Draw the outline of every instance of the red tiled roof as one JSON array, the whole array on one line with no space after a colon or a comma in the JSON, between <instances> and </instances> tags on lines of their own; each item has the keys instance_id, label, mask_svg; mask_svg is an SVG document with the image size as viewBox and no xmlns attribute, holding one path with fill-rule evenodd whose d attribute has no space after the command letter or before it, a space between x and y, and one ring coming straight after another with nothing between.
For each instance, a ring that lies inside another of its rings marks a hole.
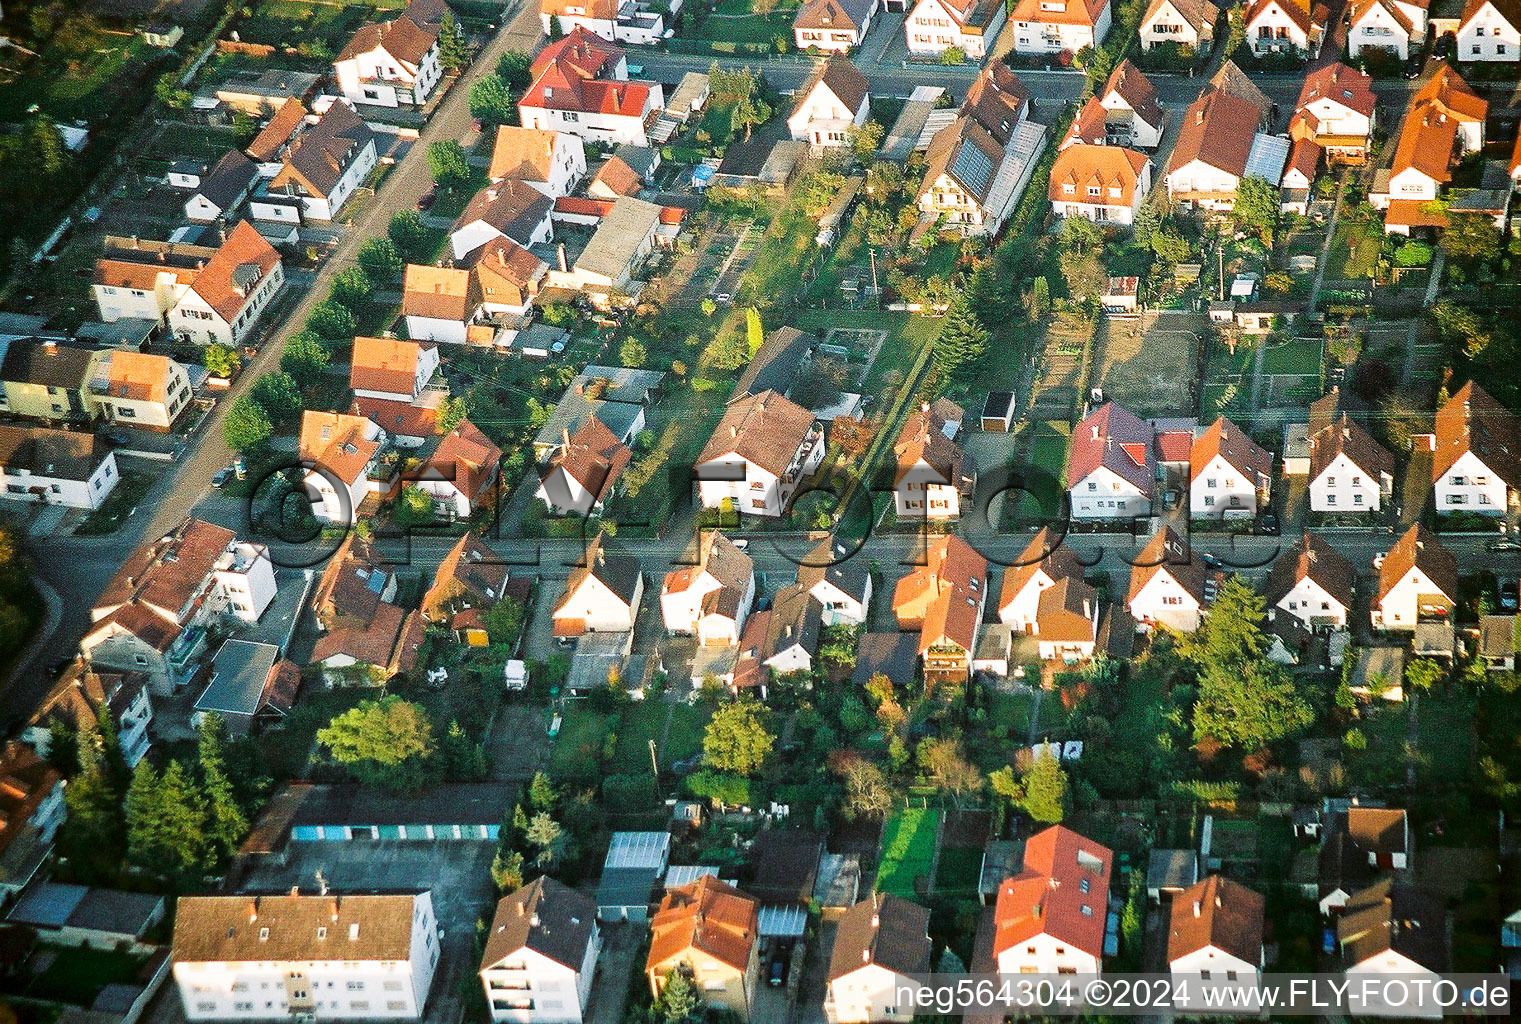
<instances>
[{"instance_id":1,"label":"red tiled roof","mask_svg":"<svg viewBox=\"0 0 1521 1024\"><path fill-rule=\"evenodd\" d=\"M1112 851L1059 824L1032 836L1025 845L1023 871L1000 885L996 904L994 948L995 956L1041 934L1047 935L1097 958L1102 958L1112 857Z\"/></svg>"}]
</instances>

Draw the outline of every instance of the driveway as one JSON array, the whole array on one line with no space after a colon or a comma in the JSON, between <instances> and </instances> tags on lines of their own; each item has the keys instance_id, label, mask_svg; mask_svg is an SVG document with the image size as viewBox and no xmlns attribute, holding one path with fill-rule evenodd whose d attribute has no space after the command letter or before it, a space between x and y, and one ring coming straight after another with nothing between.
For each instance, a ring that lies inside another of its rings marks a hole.
<instances>
[{"instance_id":1,"label":"driveway","mask_svg":"<svg viewBox=\"0 0 1521 1024\"><path fill-rule=\"evenodd\" d=\"M597 964L585 1020L587 1024L622 1024L632 976L644 951L643 936L644 924L622 923L602 924L604 941Z\"/></svg>"}]
</instances>

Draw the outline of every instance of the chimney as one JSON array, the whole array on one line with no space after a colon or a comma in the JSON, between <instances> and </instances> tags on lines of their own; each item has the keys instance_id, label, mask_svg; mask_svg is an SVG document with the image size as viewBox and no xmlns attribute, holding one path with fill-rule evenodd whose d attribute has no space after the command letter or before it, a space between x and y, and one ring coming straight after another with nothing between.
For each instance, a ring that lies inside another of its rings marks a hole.
<instances>
[{"instance_id":1,"label":"chimney","mask_svg":"<svg viewBox=\"0 0 1521 1024\"><path fill-rule=\"evenodd\" d=\"M56 353L57 347L57 340L53 338L48 338L43 340L43 348L46 353L51 354Z\"/></svg>"},{"instance_id":2,"label":"chimney","mask_svg":"<svg viewBox=\"0 0 1521 1024\"><path fill-rule=\"evenodd\" d=\"M519 917L526 915L526 902L518 902L516 906Z\"/></svg>"},{"instance_id":3,"label":"chimney","mask_svg":"<svg viewBox=\"0 0 1521 1024\"><path fill-rule=\"evenodd\" d=\"M1202 109L1196 111L1196 125L1202 125L1204 118L1204 113Z\"/></svg>"},{"instance_id":4,"label":"chimney","mask_svg":"<svg viewBox=\"0 0 1521 1024\"><path fill-rule=\"evenodd\" d=\"M562 428L562 446L567 452L570 445L570 436L568 427Z\"/></svg>"},{"instance_id":5,"label":"chimney","mask_svg":"<svg viewBox=\"0 0 1521 1024\"><path fill-rule=\"evenodd\" d=\"M1096 424L1091 428L1092 432L1092 440L1097 442L1100 438L1100 429Z\"/></svg>"},{"instance_id":6,"label":"chimney","mask_svg":"<svg viewBox=\"0 0 1521 1024\"><path fill-rule=\"evenodd\" d=\"M258 917L258 904L257 899L250 899L248 902L248 911L250 923L257 921Z\"/></svg>"},{"instance_id":7,"label":"chimney","mask_svg":"<svg viewBox=\"0 0 1521 1024\"><path fill-rule=\"evenodd\" d=\"M529 918L530 927L535 928L539 927L540 919L536 912Z\"/></svg>"},{"instance_id":8,"label":"chimney","mask_svg":"<svg viewBox=\"0 0 1521 1024\"><path fill-rule=\"evenodd\" d=\"M557 247L557 257L559 268L562 273L568 272L568 266L565 246L562 241Z\"/></svg>"},{"instance_id":9,"label":"chimney","mask_svg":"<svg viewBox=\"0 0 1521 1024\"><path fill-rule=\"evenodd\" d=\"M880 918L879 914L873 913L871 920L871 927L877 930L880 926Z\"/></svg>"},{"instance_id":10,"label":"chimney","mask_svg":"<svg viewBox=\"0 0 1521 1024\"><path fill-rule=\"evenodd\" d=\"M288 895L292 899L299 897L299 885L291 885Z\"/></svg>"},{"instance_id":11,"label":"chimney","mask_svg":"<svg viewBox=\"0 0 1521 1024\"><path fill-rule=\"evenodd\" d=\"M731 425L731 438L737 438L738 433L738 429L737 425Z\"/></svg>"},{"instance_id":12,"label":"chimney","mask_svg":"<svg viewBox=\"0 0 1521 1024\"><path fill-rule=\"evenodd\" d=\"M869 963L871 955L869 948L862 948L861 954L862 964ZM877 919L873 918L874 922Z\"/></svg>"}]
</instances>

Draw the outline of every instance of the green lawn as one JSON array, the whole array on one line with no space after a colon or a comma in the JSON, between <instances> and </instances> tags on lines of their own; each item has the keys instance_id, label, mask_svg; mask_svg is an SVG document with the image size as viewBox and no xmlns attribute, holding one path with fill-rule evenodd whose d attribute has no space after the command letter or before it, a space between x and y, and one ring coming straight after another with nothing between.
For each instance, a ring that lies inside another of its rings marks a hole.
<instances>
[{"instance_id":1,"label":"green lawn","mask_svg":"<svg viewBox=\"0 0 1521 1024\"><path fill-rule=\"evenodd\" d=\"M26 990L27 997L88 1006L105 985L132 981L143 962L143 957L110 951L81 948L57 948L48 950L58 957Z\"/></svg>"},{"instance_id":2,"label":"green lawn","mask_svg":"<svg viewBox=\"0 0 1521 1024\"><path fill-rule=\"evenodd\" d=\"M652 739L658 744L665 727L668 706L663 700L647 700L632 703L623 710L616 729L617 741L612 761L608 765L609 773L631 774L650 771L651 766L649 744Z\"/></svg>"},{"instance_id":3,"label":"green lawn","mask_svg":"<svg viewBox=\"0 0 1521 1024\"><path fill-rule=\"evenodd\" d=\"M1024 443L1025 455L1015 463L1014 470L1024 477L1026 491L1010 503L1006 514L1014 528L1048 522L1060 513L1065 468L1070 442L1070 425L1060 420L1036 423L1021 431L1019 439Z\"/></svg>"},{"instance_id":4,"label":"green lawn","mask_svg":"<svg viewBox=\"0 0 1521 1024\"><path fill-rule=\"evenodd\" d=\"M1462 790L1468 786L1473 767L1475 697L1470 693L1450 688L1419 696L1416 715L1416 742L1408 754L1415 767L1418 785L1446 790ZM1366 750L1347 753L1351 777L1357 785L1374 788L1403 786L1407 762L1407 706L1403 704L1371 708L1356 725L1368 740Z\"/></svg>"},{"instance_id":5,"label":"green lawn","mask_svg":"<svg viewBox=\"0 0 1521 1024\"><path fill-rule=\"evenodd\" d=\"M883 840L883 849L876 882L876 890L913 899L916 895L915 883L918 878L928 875L933 861L940 811L934 808L908 808L894 815L887 823Z\"/></svg>"},{"instance_id":6,"label":"green lawn","mask_svg":"<svg viewBox=\"0 0 1521 1024\"><path fill-rule=\"evenodd\" d=\"M599 769L599 761L605 740L616 724L616 715L593 710L587 701L578 701L568 705L564 713L560 731L555 740L549 762L549 773L556 778L563 780L588 781L596 779Z\"/></svg>"},{"instance_id":7,"label":"green lawn","mask_svg":"<svg viewBox=\"0 0 1521 1024\"><path fill-rule=\"evenodd\" d=\"M1318 376L1320 372L1323 343L1317 340L1295 338L1282 344L1270 347L1265 351L1263 359L1263 374L1294 374L1304 376Z\"/></svg>"},{"instance_id":8,"label":"green lawn","mask_svg":"<svg viewBox=\"0 0 1521 1024\"><path fill-rule=\"evenodd\" d=\"M711 706L701 703L693 705L679 703L674 706L663 755L666 764L689 757L701 752L704 733L712 712Z\"/></svg>"},{"instance_id":9,"label":"green lawn","mask_svg":"<svg viewBox=\"0 0 1521 1024\"><path fill-rule=\"evenodd\" d=\"M103 503L83 521L74 533L79 536L92 536L112 533L120 526L157 479L157 475L135 470L123 470L117 485Z\"/></svg>"},{"instance_id":10,"label":"green lawn","mask_svg":"<svg viewBox=\"0 0 1521 1024\"><path fill-rule=\"evenodd\" d=\"M1373 222L1359 224L1344 220L1339 222L1327 259L1326 281L1367 279L1376 268L1383 236L1380 226Z\"/></svg>"},{"instance_id":11,"label":"green lawn","mask_svg":"<svg viewBox=\"0 0 1521 1024\"><path fill-rule=\"evenodd\" d=\"M17 121L24 119L26 110L33 104L61 124L81 120L94 123L107 116L124 97L123 83L142 74L162 54L133 33L100 30L58 42L56 37L28 67L23 75L0 88L0 120Z\"/></svg>"},{"instance_id":12,"label":"green lawn","mask_svg":"<svg viewBox=\"0 0 1521 1024\"><path fill-rule=\"evenodd\" d=\"M935 895L942 897L963 898L975 897L978 892L984 850L978 848L943 848L936 870Z\"/></svg>"},{"instance_id":13,"label":"green lawn","mask_svg":"<svg viewBox=\"0 0 1521 1024\"><path fill-rule=\"evenodd\" d=\"M314 3L303 0L264 0L251 15L238 23L239 38L247 42L296 47L320 44L335 54L342 48L359 25L372 20L384 20L391 11L405 5L394 0L378 0L361 4Z\"/></svg>"}]
</instances>

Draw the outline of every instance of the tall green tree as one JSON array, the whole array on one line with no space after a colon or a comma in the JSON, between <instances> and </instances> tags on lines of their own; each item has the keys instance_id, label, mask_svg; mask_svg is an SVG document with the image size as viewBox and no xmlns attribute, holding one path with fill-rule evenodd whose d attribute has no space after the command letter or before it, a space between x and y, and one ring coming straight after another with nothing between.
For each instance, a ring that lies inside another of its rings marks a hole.
<instances>
[{"instance_id":1,"label":"tall green tree","mask_svg":"<svg viewBox=\"0 0 1521 1024\"><path fill-rule=\"evenodd\" d=\"M202 363L210 375L229 379L239 366L239 360L236 351L231 347L220 344L209 344L202 350Z\"/></svg>"},{"instance_id":2,"label":"tall green tree","mask_svg":"<svg viewBox=\"0 0 1521 1024\"><path fill-rule=\"evenodd\" d=\"M756 307L752 306L746 309L746 337L749 353L753 357L763 345L765 338L765 333L760 312Z\"/></svg>"},{"instance_id":3,"label":"tall green tree","mask_svg":"<svg viewBox=\"0 0 1521 1024\"><path fill-rule=\"evenodd\" d=\"M245 394L235 400L229 410L223 425L224 438L229 447L242 454L263 446L273 434L273 427L266 411L250 394Z\"/></svg>"},{"instance_id":4,"label":"tall green tree","mask_svg":"<svg viewBox=\"0 0 1521 1024\"><path fill-rule=\"evenodd\" d=\"M297 379L310 379L315 375L325 372L331 361L327 345L314 331L303 330L290 337L281 353L280 360L281 371Z\"/></svg>"},{"instance_id":5,"label":"tall green tree","mask_svg":"<svg viewBox=\"0 0 1521 1024\"><path fill-rule=\"evenodd\" d=\"M401 277L404 270L405 262L395 242L388 237L369 238L361 247L356 255L356 261L371 279L378 282L393 281Z\"/></svg>"},{"instance_id":6,"label":"tall green tree","mask_svg":"<svg viewBox=\"0 0 1521 1024\"><path fill-rule=\"evenodd\" d=\"M209 714L203 719L198 734L197 758L200 778L200 787L206 810L204 837L209 858L214 863L220 864L232 858L248 833L249 822L235 795L234 788L228 773L223 736L223 724L219 715Z\"/></svg>"},{"instance_id":7,"label":"tall green tree","mask_svg":"<svg viewBox=\"0 0 1521 1024\"><path fill-rule=\"evenodd\" d=\"M395 790L416 789L428 778L428 762L437 748L431 722L422 706L391 694L378 700L363 701L357 706L334 717L316 736L318 743L326 749L334 762L344 767L359 781Z\"/></svg>"},{"instance_id":8,"label":"tall green tree","mask_svg":"<svg viewBox=\"0 0 1521 1024\"><path fill-rule=\"evenodd\" d=\"M531 781L529 791L529 798L530 806L537 812L552 812L559 800L559 795L552 781L547 774L542 771L536 771Z\"/></svg>"},{"instance_id":9,"label":"tall green tree","mask_svg":"<svg viewBox=\"0 0 1521 1024\"><path fill-rule=\"evenodd\" d=\"M970 307L964 295L957 293L952 297L932 350L932 358L937 371L947 380L967 379L974 373L987 352L990 335Z\"/></svg>"},{"instance_id":10,"label":"tall green tree","mask_svg":"<svg viewBox=\"0 0 1521 1024\"><path fill-rule=\"evenodd\" d=\"M1502 236L1488 216L1479 214L1450 214L1448 227L1444 230L1439 244L1450 260L1464 266L1471 266L1495 262L1502 253Z\"/></svg>"},{"instance_id":11,"label":"tall green tree","mask_svg":"<svg viewBox=\"0 0 1521 1024\"><path fill-rule=\"evenodd\" d=\"M548 868L563 857L567 840L563 827L547 813L542 811L533 815L529 820L525 835L526 841L537 849L536 863L542 868Z\"/></svg>"},{"instance_id":12,"label":"tall green tree","mask_svg":"<svg viewBox=\"0 0 1521 1024\"><path fill-rule=\"evenodd\" d=\"M517 125L519 117L516 100L509 88L501 78L494 76L486 76L475 82L470 89L468 99L471 116L481 120L484 130L489 131L500 125Z\"/></svg>"},{"instance_id":13,"label":"tall green tree","mask_svg":"<svg viewBox=\"0 0 1521 1024\"><path fill-rule=\"evenodd\" d=\"M469 62L468 50L465 38L452 11L446 10L441 20L437 44L439 48L438 58L441 66L447 71L458 71L464 68Z\"/></svg>"},{"instance_id":14,"label":"tall green tree","mask_svg":"<svg viewBox=\"0 0 1521 1024\"><path fill-rule=\"evenodd\" d=\"M329 297L330 301L338 303L352 312L356 312L369 303L372 284L364 268L356 264L341 271L334 277Z\"/></svg>"},{"instance_id":15,"label":"tall green tree","mask_svg":"<svg viewBox=\"0 0 1521 1024\"><path fill-rule=\"evenodd\" d=\"M435 181L446 187L453 187L467 183L470 175L467 156L459 140L448 139L430 143L427 152L427 157L431 173Z\"/></svg>"},{"instance_id":16,"label":"tall green tree","mask_svg":"<svg viewBox=\"0 0 1521 1024\"><path fill-rule=\"evenodd\" d=\"M685 969L679 967L666 973L660 993L651 1007L651 1016L655 1024L692 1024L701 1019L700 1008L701 994Z\"/></svg>"},{"instance_id":17,"label":"tall green tree","mask_svg":"<svg viewBox=\"0 0 1521 1024\"><path fill-rule=\"evenodd\" d=\"M1257 234L1270 246L1281 211L1281 199L1278 188L1257 175L1250 175L1239 181L1235 202L1231 211L1231 218L1240 229Z\"/></svg>"},{"instance_id":18,"label":"tall green tree","mask_svg":"<svg viewBox=\"0 0 1521 1024\"><path fill-rule=\"evenodd\" d=\"M393 214L388 226L388 237L395 245L399 253L405 260L415 263L431 259L430 232L416 210L404 209Z\"/></svg>"},{"instance_id":19,"label":"tall green tree","mask_svg":"<svg viewBox=\"0 0 1521 1024\"><path fill-rule=\"evenodd\" d=\"M120 782L109 770L99 730L88 728L73 737L77 753L78 769L69 780L64 792L67 816L58 834L59 848L83 879L113 880L125 855L125 819L123 809L124 792Z\"/></svg>"},{"instance_id":20,"label":"tall green tree","mask_svg":"<svg viewBox=\"0 0 1521 1024\"><path fill-rule=\"evenodd\" d=\"M293 376L282 370L265 373L255 380L249 392L255 401L264 409L272 423L289 421L301 411L303 403L300 388Z\"/></svg>"},{"instance_id":21,"label":"tall green tree","mask_svg":"<svg viewBox=\"0 0 1521 1024\"><path fill-rule=\"evenodd\" d=\"M525 88L531 83L531 58L521 51L509 50L499 59L495 71L497 77L503 80L508 88L515 91Z\"/></svg>"},{"instance_id":22,"label":"tall green tree","mask_svg":"<svg viewBox=\"0 0 1521 1024\"><path fill-rule=\"evenodd\" d=\"M1197 630L1179 639L1179 652L1198 669L1199 691L1193 714L1194 736L1253 751L1303 730L1313 722L1313 711L1283 666L1266 660L1267 641L1261 624L1265 621L1265 601L1234 575L1221 586L1209 613Z\"/></svg>"},{"instance_id":23,"label":"tall green tree","mask_svg":"<svg viewBox=\"0 0 1521 1024\"><path fill-rule=\"evenodd\" d=\"M208 863L205 834L205 804L194 783L178 761L170 761L161 776L145 758L138 764L126 797L126 828L129 859L146 869L163 876L182 876L202 870Z\"/></svg>"},{"instance_id":24,"label":"tall green tree","mask_svg":"<svg viewBox=\"0 0 1521 1024\"><path fill-rule=\"evenodd\" d=\"M342 304L329 300L315 307L309 315L305 327L321 338L330 341L345 341L353 338L357 331L357 321L351 311Z\"/></svg>"},{"instance_id":25,"label":"tall green tree","mask_svg":"<svg viewBox=\"0 0 1521 1024\"><path fill-rule=\"evenodd\" d=\"M775 737L768 724L766 709L753 700L743 700L718 706L705 730L703 742L703 762L717 771L744 776L753 775L762 765L774 746Z\"/></svg>"},{"instance_id":26,"label":"tall green tree","mask_svg":"<svg viewBox=\"0 0 1521 1024\"><path fill-rule=\"evenodd\" d=\"M1068 778L1058 758L1051 756L1044 756L1035 759L1023 779L1023 795L1020 805L1035 821L1046 824L1058 823L1065 817L1070 801Z\"/></svg>"}]
</instances>

